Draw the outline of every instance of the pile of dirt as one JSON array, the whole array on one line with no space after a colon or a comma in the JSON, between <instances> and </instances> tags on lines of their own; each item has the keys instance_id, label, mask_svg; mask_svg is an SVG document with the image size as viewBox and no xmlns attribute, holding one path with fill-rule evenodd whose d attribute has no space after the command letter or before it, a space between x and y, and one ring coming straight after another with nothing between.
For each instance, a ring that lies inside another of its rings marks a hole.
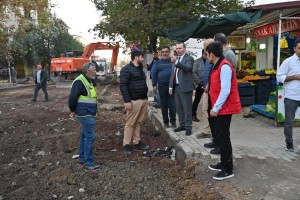
<instances>
[{"instance_id":1,"label":"pile of dirt","mask_svg":"<svg viewBox=\"0 0 300 200\"><path fill-rule=\"evenodd\" d=\"M125 116L122 104L122 99L117 85L113 84L105 87L101 86L97 87L98 92L102 94L101 108L96 120L95 160L102 168L96 172L86 172L73 156L77 154L79 139L80 125L77 119L70 118L67 103L70 89L63 89L49 88L50 102L42 102L44 96L41 92L37 103L30 102L33 94L33 88L5 91L1 93L0 102L0 178L0 199L105 199L109 200L124 199L170 199L177 200L207 199L212 200L223 199L230 190L219 191L220 187L214 187L213 183L195 178L201 165L193 160L182 164L163 156L148 157L143 155L142 151L134 150L132 155L128 156L123 153L122 143L123 135L123 127ZM141 133L143 141L151 146L151 150L164 149L167 145L156 131L150 120L146 117L142 125ZM108 103L116 105L108 109L104 105ZM110 92L101 92L105 89ZM241 191L236 192L242 195Z\"/></svg>"}]
</instances>

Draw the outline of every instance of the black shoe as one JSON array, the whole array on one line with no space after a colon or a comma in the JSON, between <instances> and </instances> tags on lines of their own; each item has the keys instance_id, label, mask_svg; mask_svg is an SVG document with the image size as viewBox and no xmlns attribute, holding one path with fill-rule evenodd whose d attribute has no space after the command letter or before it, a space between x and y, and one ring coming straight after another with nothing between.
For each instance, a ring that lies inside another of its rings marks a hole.
<instances>
[{"instance_id":1,"label":"black shoe","mask_svg":"<svg viewBox=\"0 0 300 200\"><path fill-rule=\"evenodd\" d=\"M134 148L141 150L145 150L149 149L149 145L146 144L141 141L137 144L134 144Z\"/></svg>"},{"instance_id":2,"label":"black shoe","mask_svg":"<svg viewBox=\"0 0 300 200\"><path fill-rule=\"evenodd\" d=\"M124 148L124 153L128 155L132 154L132 147L130 145L126 144L123 148Z\"/></svg>"},{"instance_id":3,"label":"black shoe","mask_svg":"<svg viewBox=\"0 0 300 200\"><path fill-rule=\"evenodd\" d=\"M294 152L294 150L293 143L287 142L286 145L286 151L293 152Z\"/></svg>"},{"instance_id":4,"label":"black shoe","mask_svg":"<svg viewBox=\"0 0 300 200\"><path fill-rule=\"evenodd\" d=\"M213 164L207 167L210 169L216 171L222 171L222 168L221 163L218 163L214 165Z\"/></svg>"},{"instance_id":5,"label":"black shoe","mask_svg":"<svg viewBox=\"0 0 300 200\"><path fill-rule=\"evenodd\" d=\"M152 106L155 108L161 108L161 106L156 104Z\"/></svg>"},{"instance_id":6,"label":"black shoe","mask_svg":"<svg viewBox=\"0 0 300 200\"><path fill-rule=\"evenodd\" d=\"M218 147L216 147L209 152L212 154L214 154L219 155L220 153L220 148Z\"/></svg>"},{"instance_id":7,"label":"black shoe","mask_svg":"<svg viewBox=\"0 0 300 200\"><path fill-rule=\"evenodd\" d=\"M192 121L199 122L201 121L195 116L193 116L192 119Z\"/></svg>"},{"instance_id":8,"label":"black shoe","mask_svg":"<svg viewBox=\"0 0 300 200\"><path fill-rule=\"evenodd\" d=\"M164 128L170 128L169 123L164 123Z\"/></svg>"},{"instance_id":9,"label":"black shoe","mask_svg":"<svg viewBox=\"0 0 300 200\"><path fill-rule=\"evenodd\" d=\"M186 128L182 126L180 126L178 127L173 130L174 132L178 132L186 130Z\"/></svg>"},{"instance_id":10,"label":"black shoe","mask_svg":"<svg viewBox=\"0 0 300 200\"><path fill-rule=\"evenodd\" d=\"M192 130L191 129L187 129L185 135L188 136L192 135Z\"/></svg>"},{"instance_id":11,"label":"black shoe","mask_svg":"<svg viewBox=\"0 0 300 200\"><path fill-rule=\"evenodd\" d=\"M205 142L204 147L209 148L214 148L218 146L213 142L209 142L211 143L206 143Z\"/></svg>"},{"instance_id":12,"label":"black shoe","mask_svg":"<svg viewBox=\"0 0 300 200\"><path fill-rule=\"evenodd\" d=\"M218 180L224 180L225 179L234 177L234 176L233 172L227 172L224 170L223 170L219 172L214 176L213 175L213 179Z\"/></svg>"},{"instance_id":13,"label":"black shoe","mask_svg":"<svg viewBox=\"0 0 300 200\"><path fill-rule=\"evenodd\" d=\"M31 101L36 102L36 99L32 99Z\"/></svg>"}]
</instances>

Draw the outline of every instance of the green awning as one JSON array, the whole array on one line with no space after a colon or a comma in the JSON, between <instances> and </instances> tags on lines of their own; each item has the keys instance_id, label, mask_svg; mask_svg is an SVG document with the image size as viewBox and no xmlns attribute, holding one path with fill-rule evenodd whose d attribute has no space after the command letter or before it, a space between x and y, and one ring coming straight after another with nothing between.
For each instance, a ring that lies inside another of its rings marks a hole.
<instances>
[{"instance_id":1,"label":"green awning","mask_svg":"<svg viewBox=\"0 0 300 200\"><path fill-rule=\"evenodd\" d=\"M169 39L183 42L191 38L210 38L214 36L214 34L221 32L228 35L239 27L240 27L248 23L254 23L261 17L262 10L254 12L237 12L229 14L219 17L212 17L214 18L207 17L203 17L175 27L167 29L161 30L161 36L170 38Z\"/></svg>"}]
</instances>

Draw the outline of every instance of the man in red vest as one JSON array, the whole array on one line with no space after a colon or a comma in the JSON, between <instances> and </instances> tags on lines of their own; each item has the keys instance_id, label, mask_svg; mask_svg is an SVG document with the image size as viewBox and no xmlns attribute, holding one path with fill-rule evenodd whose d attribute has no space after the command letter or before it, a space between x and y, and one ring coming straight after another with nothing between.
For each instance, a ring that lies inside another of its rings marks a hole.
<instances>
[{"instance_id":1,"label":"man in red vest","mask_svg":"<svg viewBox=\"0 0 300 200\"><path fill-rule=\"evenodd\" d=\"M238 92L238 88L235 71L232 65L229 61L224 58L223 52L223 48L222 43L218 42L211 42L206 48L208 53L207 58L213 66L209 79L208 89L209 93L209 107L208 111L211 128L213 136L220 148L221 162L214 165L210 165L209 169L216 171L220 171L212 178L218 180L222 180L228 178L234 177L233 168L232 151L232 147L230 139L230 126L232 114L236 114L240 113L241 109L241 105L239 96Z\"/></svg>"}]
</instances>

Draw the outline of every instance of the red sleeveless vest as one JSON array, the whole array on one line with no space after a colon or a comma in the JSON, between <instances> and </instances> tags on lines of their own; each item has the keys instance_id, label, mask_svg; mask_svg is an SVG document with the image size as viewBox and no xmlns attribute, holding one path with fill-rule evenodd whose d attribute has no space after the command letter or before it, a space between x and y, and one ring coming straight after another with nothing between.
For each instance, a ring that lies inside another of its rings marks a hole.
<instances>
[{"instance_id":1,"label":"red sleeveless vest","mask_svg":"<svg viewBox=\"0 0 300 200\"><path fill-rule=\"evenodd\" d=\"M219 115L236 114L240 113L242 108L241 107L240 99L238 91L238 86L236 78L236 74L230 62L225 59L221 61L221 62L217 68L211 72L210 83L209 82L210 86L209 94L212 107L214 107L221 90L221 82L220 75L222 67L225 64L229 65L232 71L231 88L230 93L218 114Z\"/></svg>"}]
</instances>

